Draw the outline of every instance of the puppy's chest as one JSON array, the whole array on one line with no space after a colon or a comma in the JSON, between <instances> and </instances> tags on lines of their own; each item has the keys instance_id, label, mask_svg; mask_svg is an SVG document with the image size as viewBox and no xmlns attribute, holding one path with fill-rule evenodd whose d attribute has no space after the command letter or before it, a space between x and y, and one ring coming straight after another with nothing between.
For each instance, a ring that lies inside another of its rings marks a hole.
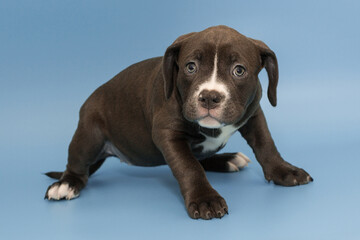
<instances>
[{"instance_id":1,"label":"puppy's chest","mask_svg":"<svg viewBox=\"0 0 360 240\"><path fill-rule=\"evenodd\" d=\"M204 137L204 140L198 143L194 143L192 146L193 150L195 154L205 155L210 154L210 155L218 151L224 147L231 136L233 134L239 129L231 125L229 125L219 129L200 129L199 133Z\"/></svg>"}]
</instances>

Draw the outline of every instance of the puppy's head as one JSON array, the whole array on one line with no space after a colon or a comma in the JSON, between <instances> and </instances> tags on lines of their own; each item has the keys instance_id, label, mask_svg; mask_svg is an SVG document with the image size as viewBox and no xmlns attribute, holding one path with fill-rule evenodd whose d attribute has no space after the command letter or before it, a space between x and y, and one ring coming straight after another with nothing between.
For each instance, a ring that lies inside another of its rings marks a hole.
<instances>
[{"instance_id":1,"label":"puppy's head","mask_svg":"<svg viewBox=\"0 0 360 240\"><path fill-rule=\"evenodd\" d=\"M191 33L181 36L167 49L163 59L163 71L165 83L165 95L168 99L175 90L179 93L183 106L183 115L188 121L197 122L200 126L208 128L218 128L222 126L239 122L244 115L248 107L254 100L259 87L258 74L264 66L268 73L269 80L268 97L271 104L276 107L276 88L278 80L278 69L276 56L263 42L246 37L233 29L223 26L216 26L197 33Z\"/></svg>"}]
</instances>

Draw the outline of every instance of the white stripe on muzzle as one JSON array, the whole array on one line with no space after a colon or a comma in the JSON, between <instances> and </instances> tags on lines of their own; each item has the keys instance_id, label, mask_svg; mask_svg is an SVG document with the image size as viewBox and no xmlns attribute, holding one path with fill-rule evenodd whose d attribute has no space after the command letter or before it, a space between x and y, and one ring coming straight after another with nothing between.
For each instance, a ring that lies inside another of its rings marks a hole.
<instances>
[{"instance_id":1,"label":"white stripe on muzzle","mask_svg":"<svg viewBox=\"0 0 360 240\"><path fill-rule=\"evenodd\" d=\"M218 64L217 54L216 52L214 59L214 64L213 71L211 75L210 79L200 85L198 91L195 92L195 99L198 99L199 94L204 90L209 90L209 91L213 90L217 91L226 97L224 102L226 101L229 95L229 92L227 87L225 84L218 81L218 76L217 72L218 72L217 64Z\"/></svg>"}]
</instances>

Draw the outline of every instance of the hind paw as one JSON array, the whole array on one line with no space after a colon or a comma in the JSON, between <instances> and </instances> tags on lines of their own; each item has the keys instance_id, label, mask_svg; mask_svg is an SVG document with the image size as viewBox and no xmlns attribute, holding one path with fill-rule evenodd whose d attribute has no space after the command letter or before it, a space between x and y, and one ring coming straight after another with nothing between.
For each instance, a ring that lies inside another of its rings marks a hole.
<instances>
[{"instance_id":1,"label":"hind paw","mask_svg":"<svg viewBox=\"0 0 360 240\"><path fill-rule=\"evenodd\" d=\"M240 152L239 152L235 154L232 159L230 159L227 163L228 167L228 171L231 172L239 171L239 169L241 169L249 165L247 164L251 162L249 158L247 156Z\"/></svg>"},{"instance_id":2,"label":"hind paw","mask_svg":"<svg viewBox=\"0 0 360 240\"><path fill-rule=\"evenodd\" d=\"M65 182L57 182L48 187L45 197L45 199L52 200L59 200L64 199L68 200L73 199L78 197L80 193L79 190L74 187L70 186L69 183Z\"/></svg>"},{"instance_id":3,"label":"hind paw","mask_svg":"<svg viewBox=\"0 0 360 240\"><path fill-rule=\"evenodd\" d=\"M250 159L242 153L240 152L236 152L238 153L227 153L217 154L205 159L201 160L200 162L205 170L207 171L224 172L236 172L243 168L247 166L250 161Z\"/></svg>"}]
</instances>

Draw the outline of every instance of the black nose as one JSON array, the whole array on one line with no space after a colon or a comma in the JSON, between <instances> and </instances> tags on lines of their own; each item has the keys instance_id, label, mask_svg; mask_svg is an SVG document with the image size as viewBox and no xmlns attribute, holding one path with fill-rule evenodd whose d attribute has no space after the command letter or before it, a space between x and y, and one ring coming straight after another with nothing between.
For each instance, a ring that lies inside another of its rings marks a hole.
<instances>
[{"instance_id":1,"label":"black nose","mask_svg":"<svg viewBox=\"0 0 360 240\"><path fill-rule=\"evenodd\" d=\"M203 108L212 109L213 109L219 106L222 101L224 97L218 91L212 90L211 91L207 90L203 90L199 95L198 100L200 104Z\"/></svg>"}]
</instances>

